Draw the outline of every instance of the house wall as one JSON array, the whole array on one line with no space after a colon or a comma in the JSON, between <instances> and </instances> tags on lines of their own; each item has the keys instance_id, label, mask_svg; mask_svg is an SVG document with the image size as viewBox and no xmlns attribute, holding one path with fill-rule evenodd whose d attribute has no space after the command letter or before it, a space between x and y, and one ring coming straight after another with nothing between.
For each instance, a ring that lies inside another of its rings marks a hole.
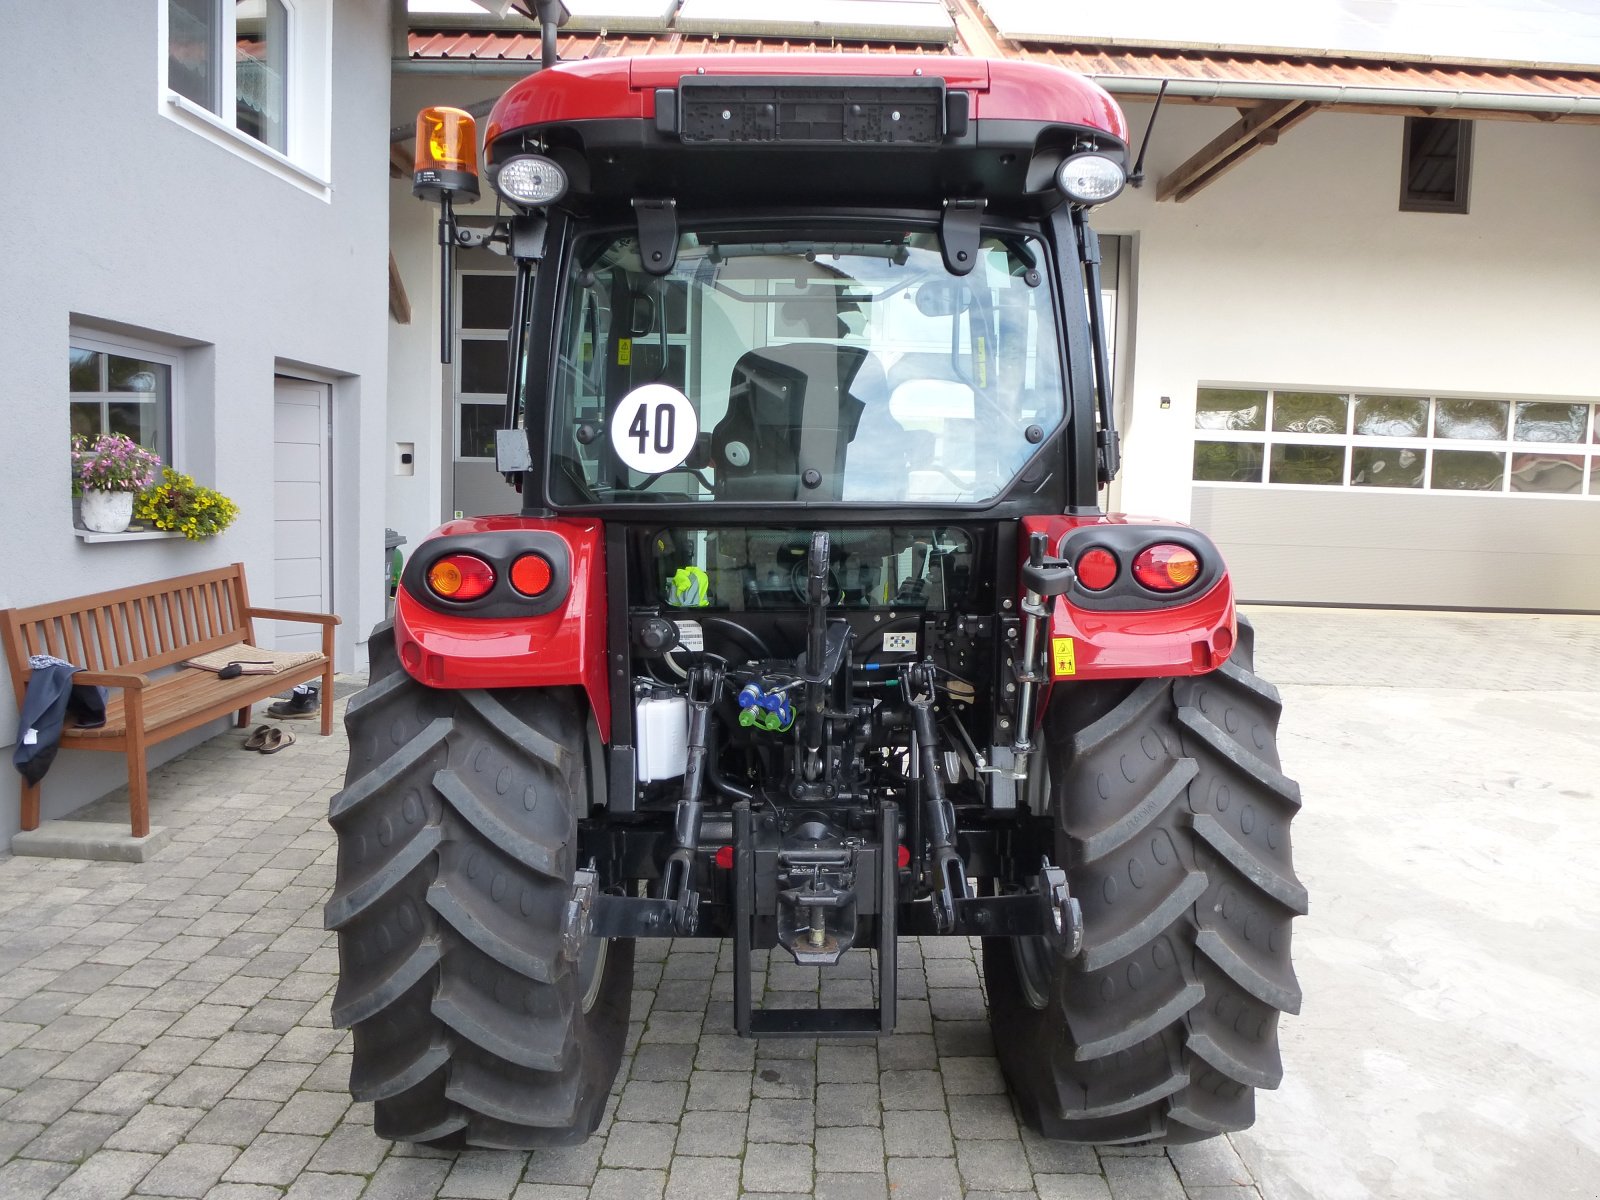
<instances>
[{"instance_id":1,"label":"house wall","mask_svg":"<svg viewBox=\"0 0 1600 1200\"><path fill-rule=\"evenodd\" d=\"M413 476L391 475L387 485L388 522L407 539L406 554L446 518L454 486L454 414L450 390L451 368L440 363L439 247L437 240L438 206L413 197L409 175L389 183L389 211L394 255L412 307L411 324L390 323L389 370L392 383L388 422L390 443L415 442L417 470ZM520 76L511 72L487 77L412 73L400 70L393 79L391 126L413 128L418 111L431 104L465 108L497 97ZM494 208L492 191L484 181L478 204L456 206L458 217L491 216ZM409 157L415 143L406 140L403 148Z\"/></svg>"},{"instance_id":2,"label":"house wall","mask_svg":"<svg viewBox=\"0 0 1600 1200\"><path fill-rule=\"evenodd\" d=\"M1286 490L1191 485L1196 387L1208 383L1522 397L1600 399L1600 289L1594 284L1600 239L1600 127L1476 121L1469 215L1399 213L1402 117L1315 114L1186 202L1155 202L1157 181L1238 118L1232 108L1164 105L1147 160L1148 186L1120 197L1097 216L1102 231L1133 234L1137 323L1120 385L1132 415L1124 432L1124 476L1113 502L1125 510L1194 520L1218 536L1246 598L1600 609L1600 548L1593 537L1600 498L1466 495L1318 488ZM1150 107L1129 104L1130 125L1142 134ZM1368 587L1343 577L1345 567L1374 576ZM1513 573L1527 586L1505 586Z\"/></svg>"},{"instance_id":3,"label":"house wall","mask_svg":"<svg viewBox=\"0 0 1600 1200\"><path fill-rule=\"evenodd\" d=\"M380 619L386 373L387 148L390 10L386 0L339 0L333 7L330 190L319 197L162 115L157 79L165 51L157 29L163 4L52 3L9 6L0 45L0 111L9 114L32 185L0 208L0 360L6 434L0 441L0 513L8 568L0 576L0 607L32 604L244 561L256 604L274 596L273 380L275 372L307 371L332 383L334 607L342 615L337 665L350 670L371 626ZM180 468L237 500L242 513L232 529L209 541L160 540L88 545L74 536L66 474L68 340L74 322L127 330L180 349L187 378L174 404ZM69 753L59 758L42 790L47 819L91 800L125 781L122 756ZM0 834L8 840L19 824L16 775L0 774ZM9 682L0 692L0 747L9 755L17 718ZM218 729L218 725L155 748L156 763Z\"/></svg>"}]
</instances>

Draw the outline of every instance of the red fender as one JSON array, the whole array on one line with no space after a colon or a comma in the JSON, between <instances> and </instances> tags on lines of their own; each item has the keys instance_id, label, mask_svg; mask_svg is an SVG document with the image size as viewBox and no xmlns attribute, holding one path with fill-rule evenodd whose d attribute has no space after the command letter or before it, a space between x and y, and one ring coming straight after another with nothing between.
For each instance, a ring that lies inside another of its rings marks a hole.
<instances>
[{"instance_id":1,"label":"red fender","mask_svg":"<svg viewBox=\"0 0 1600 1200\"><path fill-rule=\"evenodd\" d=\"M1233 588L1217 550L1203 534L1179 523L1112 514L1089 516L1035 516L1023 518L1019 565L1026 558L1029 535L1041 531L1049 537L1051 554L1060 554L1069 534L1091 527L1134 527L1127 532L1136 535L1147 527L1149 544L1163 541L1163 530L1179 532L1202 542L1221 574L1197 596L1165 599L1150 593L1147 607L1110 609L1086 607L1073 601L1070 595L1056 598L1051 614L1048 649L1053 683L1067 683L1092 680L1200 675L1214 670L1227 660L1237 640L1236 615Z\"/></svg>"},{"instance_id":2,"label":"red fender","mask_svg":"<svg viewBox=\"0 0 1600 1200\"><path fill-rule=\"evenodd\" d=\"M555 533L565 542L571 557L564 601L547 613L524 616L477 616L471 603L448 613L420 602L403 587L397 593L393 622L401 665L413 678L427 686L446 689L581 686L587 695L603 740L610 741L611 714L606 675L606 614L603 526L598 520L494 516L448 522L424 540L413 556L413 564L439 548L437 539L472 538L474 552L493 558L495 535L537 530ZM408 570L406 583L417 586Z\"/></svg>"}]
</instances>

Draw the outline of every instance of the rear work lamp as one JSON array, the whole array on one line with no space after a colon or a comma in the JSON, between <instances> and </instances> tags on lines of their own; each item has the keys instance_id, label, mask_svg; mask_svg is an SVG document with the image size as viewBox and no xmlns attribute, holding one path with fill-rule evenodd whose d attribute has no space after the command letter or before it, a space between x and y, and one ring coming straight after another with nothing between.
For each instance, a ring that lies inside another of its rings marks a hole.
<instances>
[{"instance_id":1,"label":"rear work lamp","mask_svg":"<svg viewBox=\"0 0 1600 1200\"><path fill-rule=\"evenodd\" d=\"M492 175L493 187L507 200L525 207L537 207L547 205L560 198L567 191L568 181L565 171L554 161L540 155L524 154L507 158Z\"/></svg>"},{"instance_id":2,"label":"rear work lamp","mask_svg":"<svg viewBox=\"0 0 1600 1200\"><path fill-rule=\"evenodd\" d=\"M1121 165L1106 155L1095 153L1079 153L1066 158L1058 169L1056 180L1059 190L1073 202L1086 206L1094 206L1116 198L1128 179Z\"/></svg>"},{"instance_id":3,"label":"rear work lamp","mask_svg":"<svg viewBox=\"0 0 1600 1200\"><path fill-rule=\"evenodd\" d=\"M422 109L417 117L413 194L422 199L437 202L453 197L474 200L479 196L476 123L471 115L461 109L433 106Z\"/></svg>"}]
</instances>

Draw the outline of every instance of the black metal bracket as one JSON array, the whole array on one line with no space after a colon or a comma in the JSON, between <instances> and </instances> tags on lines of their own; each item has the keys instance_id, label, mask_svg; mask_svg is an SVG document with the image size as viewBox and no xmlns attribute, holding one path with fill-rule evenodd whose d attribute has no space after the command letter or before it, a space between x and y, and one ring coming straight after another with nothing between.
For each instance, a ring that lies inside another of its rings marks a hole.
<instances>
[{"instance_id":1,"label":"black metal bracket","mask_svg":"<svg viewBox=\"0 0 1600 1200\"><path fill-rule=\"evenodd\" d=\"M633 199L632 204L636 214L640 252L643 265L648 273L658 276L667 275L673 268L676 261L678 237L675 199Z\"/></svg>"},{"instance_id":2,"label":"black metal bracket","mask_svg":"<svg viewBox=\"0 0 1600 1200\"><path fill-rule=\"evenodd\" d=\"M1120 468L1120 437L1115 425L1115 416L1109 371L1106 329L1101 300L1101 253L1098 235L1088 222L1087 211L1074 205L1071 212L1086 289L1091 337L1094 382L1099 401L1099 428L1096 435L1097 469L1100 484L1105 485L1115 478Z\"/></svg>"},{"instance_id":3,"label":"black metal bracket","mask_svg":"<svg viewBox=\"0 0 1600 1200\"><path fill-rule=\"evenodd\" d=\"M879 1036L893 1031L897 1015L897 870L898 806L885 802L879 809L878 898L878 1004L875 1008L756 1009L751 987L751 963L756 915L755 842L750 802L741 800L733 806L734 897L734 1002L736 1031L742 1036Z\"/></svg>"},{"instance_id":4,"label":"black metal bracket","mask_svg":"<svg viewBox=\"0 0 1600 1200\"><path fill-rule=\"evenodd\" d=\"M589 907L589 934L601 937L671 937L676 935L676 904L666 899L597 894L593 897Z\"/></svg>"},{"instance_id":5,"label":"black metal bracket","mask_svg":"<svg viewBox=\"0 0 1600 1200\"><path fill-rule=\"evenodd\" d=\"M981 236L981 224L987 201L983 199L949 199L944 202L940 233L942 253L946 268L954 275L964 276L970 273L976 264Z\"/></svg>"},{"instance_id":6,"label":"black metal bracket","mask_svg":"<svg viewBox=\"0 0 1600 1200\"><path fill-rule=\"evenodd\" d=\"M1045 861L1035 879L1035 890L998 896L970 897L956 900L954 928L942 930L936 910L929 904L911 905L901 932L907 935L924 935L946 933L969 936L1004 937L1043 937L1050 940L1056 950L1070 960L1082 951L1084 931L1082 912L1078 900L1069 894L1064 871Z\"/></svg>"}]
</instances>

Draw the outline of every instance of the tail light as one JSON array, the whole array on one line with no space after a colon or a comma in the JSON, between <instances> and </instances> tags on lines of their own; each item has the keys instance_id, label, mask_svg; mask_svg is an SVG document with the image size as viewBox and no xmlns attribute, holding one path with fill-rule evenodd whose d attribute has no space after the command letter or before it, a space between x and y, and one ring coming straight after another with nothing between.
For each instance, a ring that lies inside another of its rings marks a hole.
<instances>
[{"instance_id":1,"label":"tail light","mask_svg":"<svg viewBox=\"0 0 1600 1200\"><path fill-rule=\"evenodd\" d=\"M489 563L473 555L453 554L436 561L427 571L428 588L439 598L454 601L468 601L477 599L488 593L495 583L495 573Z\"/></svg>"},{"instance_id":2,"label":"tail light","mask_svg":"<svg viewBox=\"0 0 1600 1200\"><path fill-rule=\"evenodd\" d=\"M541 595L550 587L553 577L552 567L547 559L535 552L520 555L512 564L508 573L513 588L523 596L533 597Z\"/></svg>"},{"instance_id":3,"label":"tail light","mask_svg":"<svg viewBox=\"0 0 1600 1200\"><path fill-rule=\"evenodd\" d=\"M1078 558L1074 567L1078 583L1084 588L1091 591L1101 591L1111 586L1116 580L1119 569L1117 559L1105 548L1094 548L1087 551Z\"/></svg>"},{"instance_id":4,"label":"tail light","mask_svg":"<svg viewBox=\"0 0 1600 1200\"><path fill-rule=\"evenodd\" d=\"M1152 590L1160 592L1174 592L1185 588L1197 578L1200 572L1200 562L1194 552L1187 547L1171 543L1159 543L1143 550L1133 561L1132 572L1139 583Z\"/></svg>"}]
</instances>

